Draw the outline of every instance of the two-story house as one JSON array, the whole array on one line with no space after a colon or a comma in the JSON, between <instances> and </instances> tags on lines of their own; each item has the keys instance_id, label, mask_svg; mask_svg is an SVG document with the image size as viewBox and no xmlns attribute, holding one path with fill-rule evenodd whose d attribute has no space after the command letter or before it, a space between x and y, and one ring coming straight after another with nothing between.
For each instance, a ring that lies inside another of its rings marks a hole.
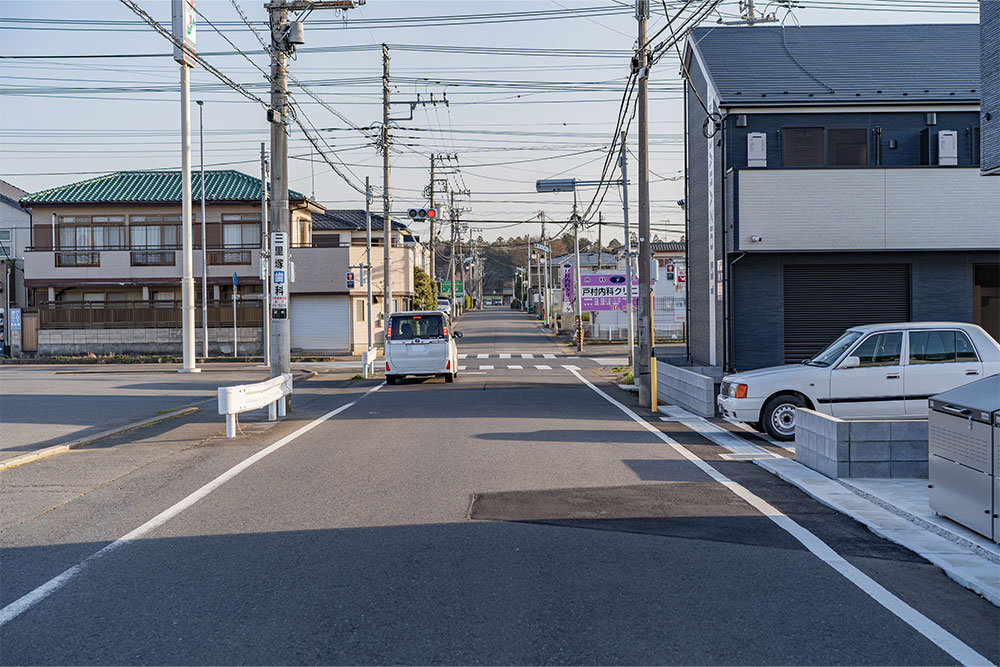
<instances>
[{"instance_id":1,"label":"two-story house","mask_svg":"<svg viewBox=\"0 0 1000 667\"><path fill-rule=\"evenodd\" d=\"M946 320L973 322L1000 336L1000 287L997 280L1000 243L1000 179L980 178L979 25L922 25L697 28L685 45L686 218L688 247L689 357L693 363L739 370L804 360L818 351L847 327L876 322Z\"/></svg>"}]
</instances>

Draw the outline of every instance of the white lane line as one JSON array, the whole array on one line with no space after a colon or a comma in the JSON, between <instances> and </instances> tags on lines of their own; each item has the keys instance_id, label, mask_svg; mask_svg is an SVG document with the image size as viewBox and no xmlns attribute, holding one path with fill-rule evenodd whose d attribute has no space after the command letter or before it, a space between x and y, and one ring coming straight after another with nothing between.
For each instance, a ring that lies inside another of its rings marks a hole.
<instances>
[{"instance_id":1,"label":"white lane line","mask_svg":"<svg viewBox=\"0 0 1000 667\"><path fill-rule=\"evenodd\" d=\"M524 359L531 359L533 358L533 354L523 353L519 356Z\"/></svg>"},{"instance_id":2,"label":"white lane line","mask_svg":"<svg viewBox=\"0 0 1000 667\"><path fill-rule=\"evenodd\" d=\"M543 358L550 359L555 359L556 357L556 355L552 354L543 354Z\"/></svg>"},{"instance_id":3,"label":"white lane line","mask_svg":"<svg viewBox=\"0 0 1000 667\"><path fill-rule=\"evenodd\" d=\"M509 353L500 353L499 356L500 359L509 359L511 358L511 354Z\"/></svg>"},{"instance_id":4,"label":"white lane line","mask_svg":"<svg viewBox=\"0 0 1000 667\"><path fill-rule=\"evenodd\" d=\"M464 375L485 375L488 374L484 371L468 371L463 374Z\"/></svg>"},{"instance_id":5,"label":"white lane line","mask_svg":"<svg viewBox=\"0 0 1000 667\"><path fill-rule=\"evenodd\" d=\"M461 354L459 354L458 357L460 359L466 359L468 355L463 353Z\"/></svg>"},{"instance_id":6,"label":"white lane line","mask_svg":"<svg viewBox=\"0 0 1000 667\"><path fill-rule=\"evenodd\" d=\"M494 366L492 365L482 365L478 367L480 370L485 371L490 370L494 370Z\"/></svg>"},{"instance_id":7,"label":"white lane line","mask_svg":"<svg viewBox=\"0 0 1000 667\"><path fill-rule=\"evenodd\" d=\"M724 418L725 421L745 431L753 434L763 439L774 446L785 449L793 453L795 452L795 448L787 443L780 442L770 437L768 434L757 431L745 423L734 420L728 418Z\"/></svg>"},{"instance_id":8,"label":"white lane line","mask_svg":"<svg viewBox=\"0 0 1000 667\"><path fill-rule=\"evenodd\" d=\"M741 455L757 455L770 458L782 458L781 456L757 446L746 439L716 425L702 417L675 406L670 406L667 410L660 408L660 412L667 411L669 419L680 423L733 453Z\"/></svg>"},{"instance_id":9,"label":"white lane line","mask_svg":"<svg viewBox=\"0 0 1000 667\"><path fill-rule=\"evenodd\" d=\"M742 485L732 481L709 464L696 456L687 449L651 425L633 411L598 388L574 370L573 374L598 394L617 407L638 424L656 436L705 473L766 516L806 547L809 551L923 636L964 665L985 665L990 664L986 658L929 618L907 604L847 561L819 538Z\"/></svg>"},{"instance_id":10,"label":"white lane line","mask_svg":"<svg viewBox=\"0 0 1000 667\"><path fill-rule=\"evenodd\" d=\"M547 365L539 364L535 364L535 368L539 370L551 370L552 368L551 366Z\"/></svg>"},{"instance_id":11,"label":"white lane line","mask_svg":"<svg viewBox=\"0 0 1000 667\"><path fill-rule=\"evenodd\" d=\"M325 414L237 464L221 475L135 529L91 555L52 579L0 609L0 628L4 625L31 608L58 590L96 561L112 552L137 540L154 530L207 496L213 491L254 464L328 420L353 406L361 399L385 386L385 381L364 393L361 397Z\"/></svg>"},{"instance_id":12,"label":"white lane line","mask_svg":"<svg viewBox=\"0 0 1000 667\"><path fill-rule=\"evenodd\" d=\"M523 366L519 365L510 365L509 364L508 369L519 370L523 370Z\"/></svg>"},{"instance_id":13,"label":"white lane line","mask_svg":"<svg viewBox=\"0 0 1000 667\"><path fill-rule=\"evenodd\" d=\"M489 358L489 354L477 354L477 359L485 359Z\"/></svg>"}]
</instances>

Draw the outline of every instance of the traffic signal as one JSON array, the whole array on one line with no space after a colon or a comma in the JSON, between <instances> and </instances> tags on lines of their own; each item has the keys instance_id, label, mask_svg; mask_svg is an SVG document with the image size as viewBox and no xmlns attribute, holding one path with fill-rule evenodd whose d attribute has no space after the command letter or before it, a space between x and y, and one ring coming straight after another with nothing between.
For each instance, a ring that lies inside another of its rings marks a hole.
<instances>
[{"instance_id":1,"label":"traffic signal","mask_svg":"<svg viewBox=\"0 0 1000 667\"><path fill-rule=\"evenodd\" d=\"M355 273L352 271L348 271L346 274L346 289L350 290L355 288Z\"/></svg>"},{"instance_id":2,"label":"traffic signal","mask_svg":"<svg viewBox=\"0 0 1000 667\"><path fill-rule=\"evenodd\" d=\"M413 220L436 219L438 214L437 208L417 209L413 208L408 210L408 217Z\"/></svg>"}]
</instances>

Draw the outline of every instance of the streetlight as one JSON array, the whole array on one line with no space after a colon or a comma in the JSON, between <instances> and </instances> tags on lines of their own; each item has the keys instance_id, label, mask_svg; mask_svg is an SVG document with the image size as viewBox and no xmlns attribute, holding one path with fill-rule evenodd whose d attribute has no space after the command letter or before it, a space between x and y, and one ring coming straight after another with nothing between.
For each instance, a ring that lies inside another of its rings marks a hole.
<instances>
[{"instance_id":1,"label":"streetlight","mask_svg":"<svg viewBox=\"0 0 1000 667\"><path fill-rule=\"evenodd\" d=\"M203 340L203 356L206 361L209 355L209 346L207 312L207 264L206 231L207 224L206 215L206 193L205 178L203 116L204 100L197 100L196 103L199 107L200 162L201 218L201 243L202 265L202 318Z\"/></svg>"}]
</instances>

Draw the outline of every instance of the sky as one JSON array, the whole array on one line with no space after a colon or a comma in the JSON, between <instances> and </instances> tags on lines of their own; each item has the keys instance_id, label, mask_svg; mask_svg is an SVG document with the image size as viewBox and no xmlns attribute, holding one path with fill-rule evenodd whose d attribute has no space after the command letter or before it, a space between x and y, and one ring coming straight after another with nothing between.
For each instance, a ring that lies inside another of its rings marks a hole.
<instances>
[{"instance_id":1,"label":"sky","mask_svg":"<svg viewBox=\"0 0 1000 667\"><path fill-rule=\"evenodd\" d=\"M535 193L537 178L600 179L613 138L637 34L632 0L476 0L370 0L351 11L316 10L304 18L306 41L288 71L307 89L291 83L300 118L344 177L334 171L295 126L290 137L290 184L329 208L364 208L363 179L382 187L382 158L368 135L381 119L382 43L389 44L394 146L390 186L393 212L426 205L431 153L458 156L440 163L437 202L448 201L443 188L470 194L455 197L465 222L486 240L540 233L539 211L545 213L548 236L563 231L572 208L572 193ZM0 0L0 178L32 193L120 170L181 168L179 66L172 60L170 43L119 0ZM682 233L683 105L676 53L668 52L650 74L650 178L652 231L663 240L679 239ZM257 36L266 40L266 13L260 0L198 0L197 49L208 62L252 95L267 100L267 57ZM264 107L220 82L201 66L191 71L191 100L203 100L206 168L236 169L258 177L260 144L270 140ZM814 0L791 12L761 1L757 11L775 12L789 30L795 25L978 22L976 0ZM602 240L623 239L621 188L613 187L590 208L593 222L603 217ZM629 138L630 220L636 225L637 121L631 121ZM685 3L673 0L651 3L650 36L665 27L664 6L673 14ZM169 30L170 0L133 0ZM725 1L704 23L738 19L737 0ZM199 166L198 107L192 104L193 166ZM587 209L596 192L593 188L579 190L581 210ZM431 98L450 102L410 107L408 101ZM599 227L593 224L582 235L596 239ZM426 222L412 226L426 239Z\"/></svg>"}]
</instances>

